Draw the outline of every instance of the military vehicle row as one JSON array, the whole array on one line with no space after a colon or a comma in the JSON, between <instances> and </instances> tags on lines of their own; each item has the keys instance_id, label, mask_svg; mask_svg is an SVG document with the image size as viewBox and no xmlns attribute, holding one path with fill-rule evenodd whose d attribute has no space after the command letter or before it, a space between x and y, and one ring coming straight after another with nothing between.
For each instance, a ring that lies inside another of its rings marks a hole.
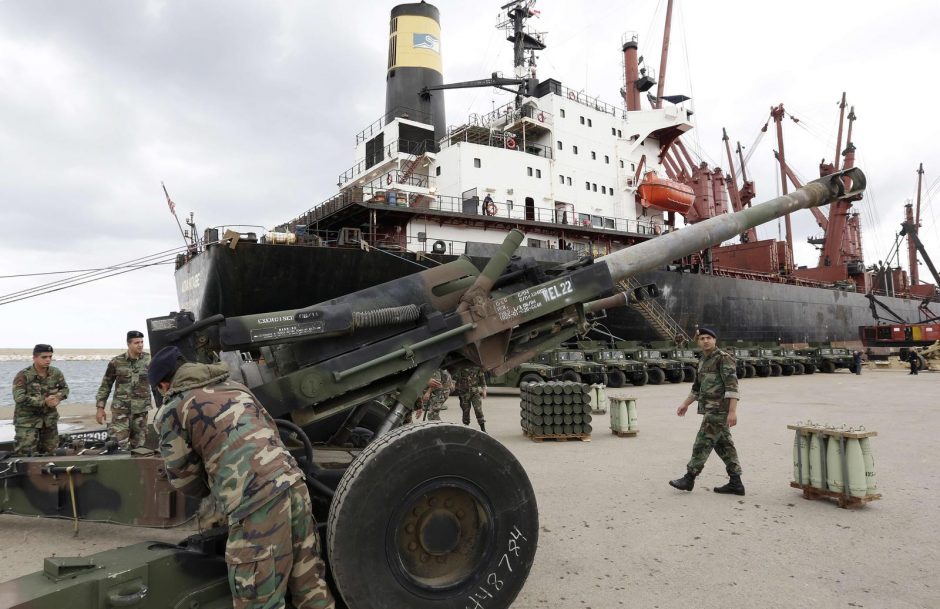
<instances>
[{"instance_id":1,"label":"military vehicle row","mask_svg":"<svg viewBox=\"0 0 940 609\"><path fill-rule=\"evenodd\" d=\"M522 364L506 373L489 379L491 385L516 387L523 382L542 382L557 380L606 384L613 388L624 387L628 382L636 386L648 384L695 382L700 351L696 348L679 347L663 342L644 344L633 341L618 341L612 346L595 341L580 341L569 346L540 354L535 360ZM829 374L841 368L852 370L852 355L847 349L836 347L813 347L798 349L773 346L732 345L721 347L734 356L737 362L737 374L739 378L788 376L814 373L818 370Z\"/></svg>"}]
</instances>

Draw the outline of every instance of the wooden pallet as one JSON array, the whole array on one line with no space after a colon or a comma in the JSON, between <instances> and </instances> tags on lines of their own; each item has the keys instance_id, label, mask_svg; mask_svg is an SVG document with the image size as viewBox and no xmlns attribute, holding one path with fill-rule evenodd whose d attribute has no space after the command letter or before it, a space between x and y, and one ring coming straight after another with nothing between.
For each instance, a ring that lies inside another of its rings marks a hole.
<instances>
[{"instance_id":1,"label":"wooden pallet","mask_svg":"<svg viewBox=\"0 0 940 609\"><path fill-rule=\"evenodd\" d=\"M878 435L876 431L849 431L845 430L811 427L792 425L787 425L787 429L799 431L805 434L815 434L819 433L826 435L838 437L853 438L857 439L874 437Z\"/></svg>"},{"instance_id":2,"label":"wooden pallet","mask_svg":"<svg viewBox=\"0 0 940 609\"><path fill-rule=\"evenodd\" d=\"M611 430L612 434L622 438L623 437L635 437L639 432L639 430L633 430L623 431Z\"/></svg>"},{"instance_id":3,"label":"wooden pallet","mask_svg":"<svg viewBox=\"0 0 940 609\"><path fill-rule=\"evenodd\" d=\"M836 500L839 508L848 509L858 508L869 502L882 498L882 495L879 493L858 497L821 489L807 485L802 485L794 481L790 481L790 487L803 490L803 498L812 500L826 498Z\"/></svg>"},{"instance_id":4,"label":"wooden pallet","mask_svg":"<svg viewBox=\"0 0 940 609\"><path fill-rule=\"evenodd\" d=\"M591 434L575 434L567 435L563 434L559 435L553 434L529 434L523 431L523 435L535 442L554 441L561 442L574 441L591 442Z\"/></svg>"}]
</instances>

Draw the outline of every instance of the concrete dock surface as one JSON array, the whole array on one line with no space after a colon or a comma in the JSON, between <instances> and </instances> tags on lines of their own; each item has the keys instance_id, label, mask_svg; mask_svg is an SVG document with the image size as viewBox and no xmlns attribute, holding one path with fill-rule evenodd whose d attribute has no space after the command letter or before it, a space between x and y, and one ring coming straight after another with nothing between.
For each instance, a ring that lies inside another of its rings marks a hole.
<instances>
[{"instance_id":1,"label":"concrete dock surface","mask_svg":"<svg viewBox=\"0 0 940 609\"><path fill-rule=\"evenodd\" d=\"M607 390L611 395L637 398L639 435L620 439L610 433L608 415L594 415L592 441L534 442L523 436L519 424L519 398L515 390L493 389L484 404L488 431L506 445L526 467L538 499L540 518L539 548L531 575L513 607L519 609L551 608L612 609L623 607L658 609L853 607L896 609L940 607L940 449L935 435L940 431L940 373L923 373L915 377L898 370L866 370L861 377L847 373L742 380L738 425L732 430L744 471L747 496L717 495L710 489L727 481L722 461L712 454L692 493L674 490L666 482L683 474L700 420L693 405L683 419L674 411L688 393L689 383ZM800 490L791 488L793 432L786 427L801 421L865 427L879 433L872 441L880 499L853 510L840 509L833 500L805 500ZM41 569L43 557L88 554L144 540L176 541L190 534L189 530L154 530L82 522L79 538L72 537L71 522L0 515L0 582ZM461 420L457 399L451 398L442 418L454 422Z\"/></svg>"}]
</instances>

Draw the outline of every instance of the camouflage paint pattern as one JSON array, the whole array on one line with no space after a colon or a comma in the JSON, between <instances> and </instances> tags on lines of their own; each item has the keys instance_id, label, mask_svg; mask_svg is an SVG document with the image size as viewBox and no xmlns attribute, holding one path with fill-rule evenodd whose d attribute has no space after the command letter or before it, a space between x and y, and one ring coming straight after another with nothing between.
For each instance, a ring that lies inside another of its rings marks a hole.
<instances>
[{"instance_id":1,"label":"camouflage paint pattern","mask_svg":"<svg viewBox=\"0 0 940 609\"><path fill-rule=\"evenodd\" d=\"M455 391L459 398L462 411L462 421L465 425L470 423L470 408L474 411L477 421L481 424L485 423L484 415L482 407L482 395L486 388L485 372L480 368L475 366L467 366L457 370L454 377Z\"/></svg>"},{"instance_id":2,"label":"camouflage paint pattern","mask_svg":"<svg viewBox=\"0 0 940 609\"><path fill-rule=\"evenodd\" d=\"M133 360L126 352L116 356L110 360L96 395L96 401L99 408L105 405L113 387L114 395L111 406L111 419L109 425L109 435L118 442L121 449L144 447L147 422L147 412L152 406L151 391L146 378L151 356L143 352L139 358Z\"/></svg>"},{"instance_id":3,"label":"camouflage paint pattern","mask_svg":"<svg viewBox=\"0 0 940 609\"><path fill-rule=\"evenodd\" d=\"M74 487L77 518L130 525L165 528L177 526L191 519L198 507L198 500L188 498L173 488L166 476L163 459L152 451L99 455L90 450L81 456L66 456L21 458L11 457L0 461L0 476L4 489L0 496L0 512L22 515L73 518L71 491ZM72 468L71 477L66 470Z\"/></svg>"},{"instance_id":4,"label":"camouflage paint pattern","mask_svg":"<svg viewBox=\"0 0 940 609\"><path fill-rule=\"evenodd\" d=\"M717 348L708 354L703 354L699 364L697 377L692 387L690 396L698 400L700 414L704 414L702 423L693 444L692 456L687 466L688 472L696 476L701 472L713 449L724 462L729 475L741 475L741 468L727 422L729 407L728 399L739 398L735 357Z\"/></svg>"},{"instance_id":5,"label":"camouflage paint pattern","mask_svg":"<svg viewBox=\"0 0 940 609\"><path fill-rule=\"evenodd\" d=\"M60 401L67 399L70 391L61 370L50 365L45 376L40 376L32 365L18 372L13 381L14 417L15 435L14 454L20 456L28 456L54 453L58 442L58 431L57 424L59 417L58 408L45 405L44 400L49 396L57 396Z\"/></svg>"},{"instance_id":6,"label":"camouflage paint pattern","mask_svg":"<svg viewBox=\"0 0 940 609\"><path fill-rule=\"evenodd\" d=\"M283 607L285 592L290 591L293 606L297 609L333 609L335 605L331 592L325 582L326 565L320 557L319 537L311 514L312 507L306 486L301 482L275 497L241 520L230 519L228 540L226 546L226 560L229 570L229 581L235 609L255 609Z\"/></svg>"}]
</instances>

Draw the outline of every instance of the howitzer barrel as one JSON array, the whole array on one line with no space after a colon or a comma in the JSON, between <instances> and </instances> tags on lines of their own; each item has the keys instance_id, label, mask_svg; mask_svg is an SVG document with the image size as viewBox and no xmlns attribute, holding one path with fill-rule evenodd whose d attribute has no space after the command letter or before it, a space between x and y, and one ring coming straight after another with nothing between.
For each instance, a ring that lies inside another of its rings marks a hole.
<instances>
[{"instance_id":1,"label":"howitzer barrel","mask_svg":"<svg viewBox=\"0 0 940 609\"><path fill-rule=\"evenodd\" d=\"M850 168L818 179L789 194L768 201L739 212L717 216L688 227L678 230L599 258L597 262L606 263L613 279L619 281L641 272L658 268L674 260L718 244L744 232L748 229L771 221L796 211L824 205L839 199L855 198L864 190L866 183L865 175L857 168Z\"/></svg>"}]
</instances>

